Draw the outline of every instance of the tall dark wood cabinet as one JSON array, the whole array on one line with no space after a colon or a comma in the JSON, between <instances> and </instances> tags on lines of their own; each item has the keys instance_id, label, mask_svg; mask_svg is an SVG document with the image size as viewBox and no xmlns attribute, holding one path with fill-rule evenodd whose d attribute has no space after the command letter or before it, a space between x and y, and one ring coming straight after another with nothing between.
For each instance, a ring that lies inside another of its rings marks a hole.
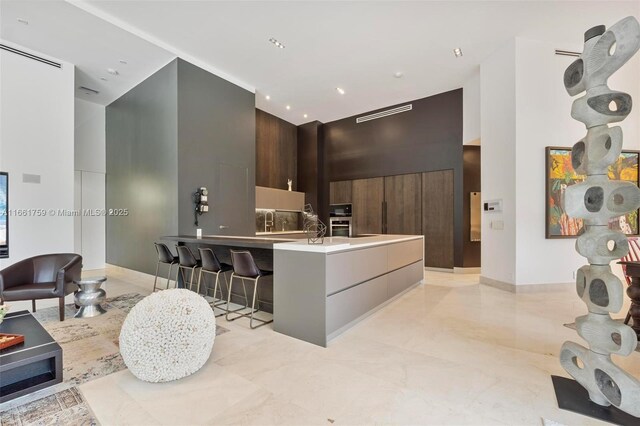
<instances>
[{"instance_id":1,"label":"tall dark wood cabinet","mask_svg":"<svg viewBox=\"0 0 640 426\"><path fill-rule=\"evenodd\" d=\"M421 175L418 173L414 174L409 174L384 177L384 213L383 232L389 234L397 234L418 235L422 234L422 218L421 211L422 207L421 180Z\"/></svg>"},{"instance_id":2,"label":"tall dark wood cabinet","mask_svg":"<svg viewBox=\"0 0 640 426\"><path fill-rule=\"evenodd\" d=\"M453 220L454 210L454 175L453 170L443 170L441 171L427 172L422 174L422 227L425 238L425 266L444 268L454 268L454 224Z\"/></svg>"},{"instance_id":3,"label":"tall dark wood cabinet","mask_svg":"<svg viewBox=\"0 0 640 426\"><path fill-rule=\"evenodd\" d=\"M379 234L383 233L383 209L382 209L384 198L384 177L352 180L353 227L355 235L362 234Z\"/></svg>"},{"instance_id":4,"label":"tall dark wood cabinet","mask_svg":"<svg viewBox=\"0 0 640 426\"><path fill-rule=\"evenodd\" d=\"M330 183L330 204L337 204L352 203L352 181L339 181Z\"/></svg>"}]
</instances>

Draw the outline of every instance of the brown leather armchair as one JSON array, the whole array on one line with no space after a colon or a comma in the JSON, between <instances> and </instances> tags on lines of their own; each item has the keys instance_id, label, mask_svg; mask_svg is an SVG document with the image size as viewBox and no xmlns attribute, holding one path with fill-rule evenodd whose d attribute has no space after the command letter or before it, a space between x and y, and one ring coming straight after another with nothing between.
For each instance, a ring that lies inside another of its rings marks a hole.
<instances>
[{"instance_id":1,"label":"brown leather armchair","mask_svg":"<svg viewBox=\"0 0 640 426\"><path fill-rule=\"evenodd\" d=\"M68 253L62 254L50 254L37 256L20 261L0 271L0 301L9 301L32 300L32 310L36 312L36 304L35 300L40 299L59 298L59 307L60 321L64 321L64 297L73 292L77 291L77 285L72 282L81 279L82 259L80 255Z\"/></svg>"}]
</instances>

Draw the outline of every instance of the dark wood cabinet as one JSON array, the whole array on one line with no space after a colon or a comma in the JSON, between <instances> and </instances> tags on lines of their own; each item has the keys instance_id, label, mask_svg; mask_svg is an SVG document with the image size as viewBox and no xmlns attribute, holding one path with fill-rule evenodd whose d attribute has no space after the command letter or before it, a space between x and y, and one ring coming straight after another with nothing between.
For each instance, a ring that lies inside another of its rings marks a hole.
<instances>
[{"instance_id":1,"label":"dark wood cabinet","mask_svg":"<svg viewBox=\"0 0 640 426\"><path fill-rule=\"evenodd\" d=\"M427 172L422 174L422 227L425 238L425 266L443 268L454 268L454 218L454 200L454 175L453 170L443 170L441 171Z\"/></svg>"},{"instance_id":2,"label":"dark wood cabinet","mask_svg":"<svg viewBox=\"0 0 640 426\"><path fill-rule=\"evenodd\" d=\"M355 235L362 234L379 234L383 233L383 210L382 208L384 200L384 177L377 178L352 180L353 227Z\"/></svg>"},{"instance_id":3,"label":"dark wood cabinet","mask_svg":"<svg viewBox=\"0 0 640 426\"><path fill-rule=\"evenodd\" d=\"M339 181L330 183L330 204L335 204L352 203L352 181Z\"/></svg>"},{"instance_id":4,"label":"dark wood cabinet","mask_svg":"<svg viewBox=\"0 0 640 426\"><path fill-rule=\"evenodd\" d=\"M292 179L293 183L292 189L297 191L297 127L292 124L256 108L256 160L256 185L266 187L282 189L288 189L287 183L288 179Z\"/></svg>"},{"instance_id":5,"label":"dark wood cabinet","mask_svg":"<svg viewBox=\"0 0 640 426\"><path fill-rule=\"evenodd\" d=\"M389 234L397 234L418 235L422 234L422 211L421 175L417 173L415 174L409 174L384 177L384 213L383 232Z\"/></svg>"}]
</instances>

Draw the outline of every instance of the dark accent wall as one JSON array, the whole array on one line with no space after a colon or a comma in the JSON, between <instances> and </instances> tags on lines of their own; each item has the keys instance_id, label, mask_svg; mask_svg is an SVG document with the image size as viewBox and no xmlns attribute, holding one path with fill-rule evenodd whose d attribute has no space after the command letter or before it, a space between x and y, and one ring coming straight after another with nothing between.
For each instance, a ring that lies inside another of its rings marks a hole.
<instances>
[{"instance_id":1,"label":"dark accent wall","mask_svg":"<svg viewBox=\"0 0 640 426\"><path fill-rule=\"evenodd\" d=\"M107 263L151 274L155 272L157 256L152 243L164 235L195 234L193 194L199 186L205 186L210 190L209 200L210 212L199 217L203 234L255 235L255 99L253 94L183 60L177 58L106 108L106 133L107 167L106 208L128 208L129 216L107 216Z\"/></svg>"},{"instance_id":2,"label":"dark accent wall","mask_svg":"<svg viewBox=\"0 0 640 426\"><path fill-rule=\"evenodd\" d=\"M425 98L403 103L324 124L324 138L326 154L328 181L336 181L452 169L454 173L454 264L460 268L463 264L463 172L462 127L462 88ZM414 107L410 111L362 123L356 125L356 117L384 110L409 103Z\"/></svg>"},{"instance_id":3,"label":"dark accent wall","mask_svg":"<svg viewBox=\"0 0 640 426\"><path fill-rule=\"evenodd\" d=\"M298 190L297 163L297 127L293 124L286 121L264 111L255 109L256 130L255 141L256 157L256 177L255 184L259 186L283 189L287 189L287 179L293 179L292 190Z\"/></svg>"},{"instance_id":4,"label":"dark accent wall","mask_svg":"<svg viewBox=\"0 0 640 426\"><path fill-rule=\"evenodd\" d=\"M107 263L149 273L155 271L156 259L153 243L162 235L169 235L178 233L178 172L177 163L178 155L177 136L178 132L177 107L177 61L173 61L110 105L106 109L106 209L128 209L128 216L106 216L106 257Z\"/></svg>"},{"instance_id":5,"label":"dark accent wall","mask_svg":"<svg viewBox=\"0 0 640 426\"><path fill-rule=\"evenodd\" d=\"M202 185L209 189L209 212L199 216L199 226L204 234L241 235L255 235L255 166L256 162L255 145L256 136L255 119L255 95L248 91L183 60L178 59L178 170L179 234L195 234L193 194Z\"/></svg>"},{"instance_id":6,"label":"dark accent wall","mask_svg":"<svg viewBox=\"0 0 640 426\"><path fill-rule=\"evenodd\" d=\"M298 190L305 193L305 203L310 204L318 214L321 220L328 224L329 186L326 177L323 132L323 124L316 121L297 126L297 147L298 156L297 160Z\"/></svg>"},{"instance_id":7,"label":"dark accent wall","mask_svg":"<svg viewBox=\"0 0 640 426\"><path fill-rule=\"evenodd\" d=\"M463 267L481 267L481 243L478 241L470 241L470 192L481 192L481 146L463 146L464 195L463 202Z\"/></svg>"}]
</instances>

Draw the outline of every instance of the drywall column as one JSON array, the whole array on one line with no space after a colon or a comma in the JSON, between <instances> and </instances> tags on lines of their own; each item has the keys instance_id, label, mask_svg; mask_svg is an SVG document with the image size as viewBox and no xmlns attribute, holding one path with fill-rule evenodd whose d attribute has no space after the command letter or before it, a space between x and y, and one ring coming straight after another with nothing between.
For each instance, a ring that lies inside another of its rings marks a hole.
<instances>
[{"instance_id":1,"label":"drywall column","mask_svg":"<svg viewBox=\"0 0 640 426\"><path fill-rule=\"evenodd\" d=\"M106 256L106 219L104 215L94 213L105 210L106 151L105 144L105 118L106 112L104 106L81 100L75 99L75 211L81 213L75 218L75 251L83 256L84 269L88 270L104 268Z\"/></svg>"},{"instance_id":2,"label":"drywall column","mask_svg":"<svg viewBox=\"0 0 640 426\"><path fill-rule=\"evenodd\" d=\"M0 170L10 173L9 208L17 211L44 210L44 215L29 214L18 216L11 215L9 227L10 258L0 260L0 269L22 259L42 253L74 252L74 231L73 216L62 214L74 210L74 66L3 40L3 44L61 63L59 68L2 50L0 54L0 106ZM36 176L40 183L25 183L24 174Z\"/></svg>"},{"instance_id":3,"label":"drywall column","mask_svg":"<svg viewBox=\"0 0 640 426\"><path fill-rule=\"evenodd\" d=\"M516 153L515 138L516 134L515 123L516 119L515 108L516 103L515 84L515 60L516 52L515 39L494 53L481 64L481 134L482 146L481 169L482 195L483 201L498 199L502 200L502 212L482 214L481 252L482 256L481 266L482 270L481 282L497 284L515 284L515 214L516 178L515 159Z\"/></svg>"},{"instance_id":4,"label":"drywall column","mask_svg":"<svg viewBox=\"0 0 640 426\"><path fill-rule=\"evenodd\" d=\"M480 69L478 68L474 74L464 83L463 88L463 145L476 145L480 144L481 126L481 119L480 115L481 103L481 90Z\"/></svg>"}]
</instances>

